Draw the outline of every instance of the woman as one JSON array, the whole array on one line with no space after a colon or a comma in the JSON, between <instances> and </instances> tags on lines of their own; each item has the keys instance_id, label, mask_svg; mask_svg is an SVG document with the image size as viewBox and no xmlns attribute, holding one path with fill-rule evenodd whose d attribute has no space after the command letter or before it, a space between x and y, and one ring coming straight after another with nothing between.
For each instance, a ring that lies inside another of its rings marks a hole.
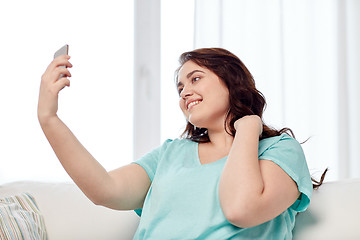
<instances>
[{"instance_id":1,"label":"woman","mask_svg":"<svg viewBox=\"0 0 360 240\"><path fill-rule=\"evenodd\" d=\"M56 114L58 92L70 83L68 79L71 75L67 68L59 67L64 65L71 69L70 56L62 55L53 61L42 76L38 110L38 117L43 130L64 168L80 188L94 203L114 209L125 210L134 209L142 217L134 239L291 239L297 212L304 211L309 205L313 187L304 155L300 145L295 139L284 133L287 129L278 131L270 128L262 122L262 115L265 105L265 99L255 87L254 81L250 73L241 61L229 51L219 48L197 49L181 55L176 77L180 107L188 123L182 138L173 140L167 140L163 145L144 156L136 162L112 171L108 172L91 156ZM63 78L58 79L61 74L65 74Z\"/></svg>"}]
</instances>

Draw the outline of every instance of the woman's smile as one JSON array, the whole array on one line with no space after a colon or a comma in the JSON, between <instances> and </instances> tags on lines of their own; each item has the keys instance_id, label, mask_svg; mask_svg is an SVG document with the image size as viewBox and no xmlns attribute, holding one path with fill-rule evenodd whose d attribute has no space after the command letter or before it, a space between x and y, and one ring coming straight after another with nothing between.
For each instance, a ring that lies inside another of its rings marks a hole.
<instances>
[{"instance_id":1,"label":"woman's smile","mask_svg":"<svg viewBox=\"0 0 360 240\"><path fill-rule=\"evenodd\" d=\"M193 108L194 106L199 104L202 100L192 100L188 102L187 105L187 109L189 112L191 108L192 110L192 106Z\"/></svg>"}]
</instances>

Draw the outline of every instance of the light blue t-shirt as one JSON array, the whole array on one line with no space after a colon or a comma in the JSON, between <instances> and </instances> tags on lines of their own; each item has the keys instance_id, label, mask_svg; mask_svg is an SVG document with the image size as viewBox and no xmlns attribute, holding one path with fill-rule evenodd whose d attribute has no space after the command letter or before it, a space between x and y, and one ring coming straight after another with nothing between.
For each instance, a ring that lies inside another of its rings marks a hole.
<instances>
[{"instance_id":1,"label":"light blue t-shirt","mask_svg":"<svg viewBox=\"0 0 360 240\"><path fill-rule=\"evenodd\" d=\"M295 217L297 212L306 210L310 202L312 191L312 182L302 148L298 142L286 134L265 139L259 142L259 159L271 160L281 167L296 183L301 194L299 198L292 206L275 218L260 225L249 228L240 228L229 223L223 214L219 200L219 181L227 156L209 164L202 165L199 160L198 153L198 143L185 139L167 140L163 145L144 156L135 162L144 168L152 182L143 205L143 209L135 211L141 216L140 224L133 239L154 239L158 240L183 239L205 239L209 240L230 239L260 239L269 240L292 239L292 232L295 222Z\"/></svg>"}]
</instances>

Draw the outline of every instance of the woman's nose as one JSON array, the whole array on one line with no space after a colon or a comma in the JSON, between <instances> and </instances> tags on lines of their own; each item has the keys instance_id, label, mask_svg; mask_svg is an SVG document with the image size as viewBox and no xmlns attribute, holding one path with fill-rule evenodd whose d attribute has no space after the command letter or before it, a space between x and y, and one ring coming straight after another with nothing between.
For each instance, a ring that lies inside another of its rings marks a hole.
<instances>
[{"instance_id":1,"label":"woman's nose","mask_svg":"<svg viewBox=\"0 0 360 240\"><path fill-rule=\"evenodd\" d=\"M192 95L193 94L193 90L191 86L187 85L186 87L185 85L180 94L180 96L183 98L185 98Z\"/></svg>"}]
</instances>

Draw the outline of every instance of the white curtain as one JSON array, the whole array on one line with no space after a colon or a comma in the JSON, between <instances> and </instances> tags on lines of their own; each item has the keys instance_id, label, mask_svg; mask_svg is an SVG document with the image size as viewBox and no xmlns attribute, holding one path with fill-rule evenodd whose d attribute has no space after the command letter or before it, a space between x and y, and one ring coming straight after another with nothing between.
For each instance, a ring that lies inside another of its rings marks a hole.
<instances>
[{"instance_id":1,"label":"white curtain","mask_svg":"<svg viewBox=\"0 0 360 240\"><path fill-rule=\"evenodd\" d=\"M360 165L356 151L360 146L360 129L358 124L360 120L360 82L360 1L352 0L304 0L298 1L276 0L195 0L195 48L206 47L223 47L235 53L245 64L253 74L258 88L267 98L267 107L264 117L266 123L277 128L290 127L299 141L310 139L302 145L306 154L310 170L316 178L326 167L330 169L326 180L333 180L360 177Z\"/></svg>"}]
</instances>

